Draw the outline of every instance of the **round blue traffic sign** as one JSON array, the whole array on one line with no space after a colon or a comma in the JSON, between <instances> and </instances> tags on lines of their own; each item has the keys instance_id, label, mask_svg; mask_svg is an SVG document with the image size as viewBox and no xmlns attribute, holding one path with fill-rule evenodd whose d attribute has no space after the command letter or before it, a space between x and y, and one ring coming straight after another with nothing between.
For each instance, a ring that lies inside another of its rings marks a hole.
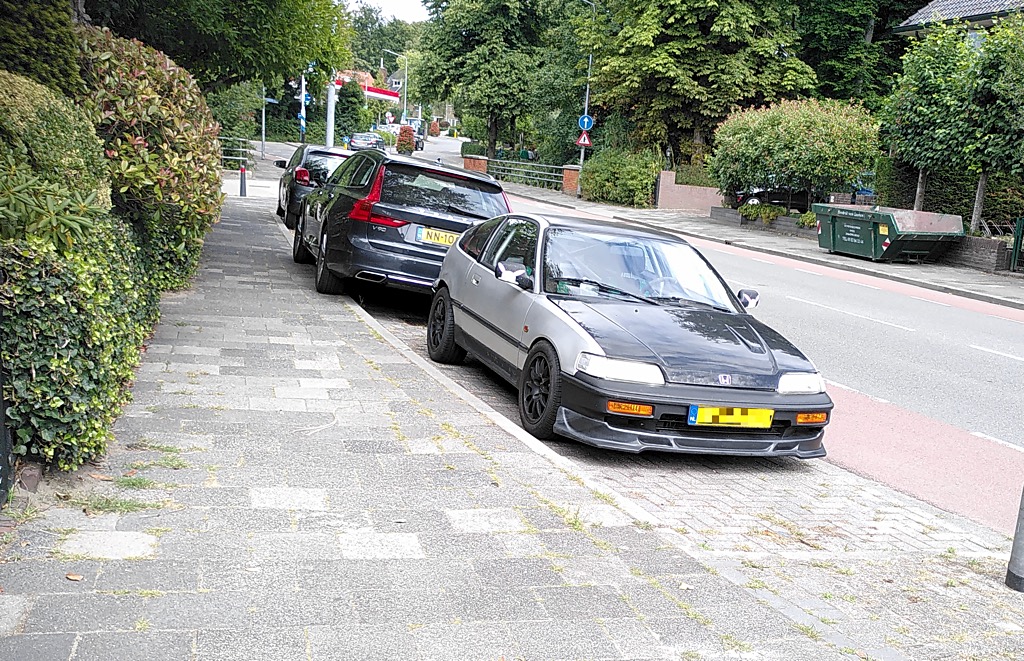
<instances>
[{"instance_id":1,"label":"round blue traffic sign","mask_svg":"<svg viewBox=\"0 0 1024 661\"><path fill-rule=\"evenodd\" d=\"M582 131L590 131L593 127L595 122L592 116L586 114L579 117L578 124Z\"/></svg>"}]
</instances>

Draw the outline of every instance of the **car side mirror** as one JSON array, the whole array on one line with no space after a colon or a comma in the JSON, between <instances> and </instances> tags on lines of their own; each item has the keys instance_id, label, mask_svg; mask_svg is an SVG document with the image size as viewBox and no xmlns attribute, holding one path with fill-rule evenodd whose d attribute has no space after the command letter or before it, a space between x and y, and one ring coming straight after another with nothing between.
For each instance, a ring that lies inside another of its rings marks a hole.
<instances>
[{"instance_id":1,"label":"car side mirror","mask_svg":"<svg viewBox=\"0 0 1024 661\"><path fill-rule=\"evenodd\" d=\"M275 160L274 163L275 166L282 169L286 167L287 163L285 160Z\"/></svg>"},{"instance_id":2,"label":"car side mirror","mask_svg":"<svg viewBox=\"0 0 1024 661\"><path fill-rule=\"evenodd\" d=\"M759 301L759 295L756 290L746 289L742 289L737 292L737 297L745 309L751 310L757 306Z\"/></svg>"},{"instance_id":3,"label":"car side mirror","mask_svg":"<svg viewBox=\"0 0 1024 661\"><path fill-rule=\"evenodd\" d=\"M534 284L533 278L525 273L520 273L516 278L516 284L522 289L528 291L532 291Z\"/></svg>"}]
</instances>

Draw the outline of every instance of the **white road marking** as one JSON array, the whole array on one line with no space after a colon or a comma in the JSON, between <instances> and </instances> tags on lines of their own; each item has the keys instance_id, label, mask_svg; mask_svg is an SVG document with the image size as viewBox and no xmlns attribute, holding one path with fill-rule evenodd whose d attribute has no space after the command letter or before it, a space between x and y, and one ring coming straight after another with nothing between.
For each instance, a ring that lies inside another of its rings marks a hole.
<instances>
[{"instance_id":1,"label":"white road marking","mask_svg":"<svg viewBox=\"0 0 1024 661\"><path fill-rule=\"evenodd\" d=\"M821 275L817 272L813 271L799 268L795 268L796 271L808 274L815 275Z\"/></svg>"},{"instance_id":2,"label":"white road marking","mask_svg":"<svg viewBox=\"0 0 1024 661\"><path fill-rule=\"evenodd\" d=\"M753 261L765 264L774 265L774 263L770 261L751 257L750 259Z\"/></svg>"},{"instance_id":3,"label":"white road marking","mask_svg":"<svg viewBox=\"0 0 1024 661\"><path fill-rule=\"evenodd\" d=\"M865 396L874 401L885 404L890 404L890 401L864 392L854 388L826 379L826 384L830 386L834 386L844 390Z\"/></svg>"},{"instance_id":4,"label":"white road marking","mask_svg":"<svg viewBox=\"0 0 1024 661\"><path fill-rule=\"evenodd\" d=\"M850 280L846 280L847 283L874 290L880 290L880 288L876 286L866 284Z\"/></svg>"},{"instance_id":5,"label":"white road marking","mask_svg":"<svg viewBox=\"0 0 1024 661\"><path fill-rule=\"evenodd\" d=\"M1019 324L1024 324L1024 321L1013 319L996 315L991 315L990 313L989 317L1005 321L1008 321Z\"/></svg>"},{"instance_id":6,"label":"white road marking","mask_svg":"<svg viewBox=\"0 0 1024 661\"><path fill-rule=\"evenodd\" d=\"M944 303L916 296L909 296L913 299L925 302L931 303L945 307L951 307L951 305Z\"/></svg>"},{"instance_id":7,"label":"white road marking","mask_svg":"<svg viewBox=\"0 0 1024 661\"><path fill-rule=\"evenodd\" d=\"M969 345L971 348L985 352L1016 360L1019 361L1024 362L1024 357L1020 357L1012 354L1006 353L992 349L976 345Z\"/></svg>"},{"instance_id":8,"label":"white road marking","mask_svg":"<svg viewBox=\"0 0 1024 661\"><path fill-rule=\"evenodd\" d=\"M981 432L970 432L971 435L1002 445L1021 452L1024 452L1024 447L1020 446L986 434Z\"/></svg>"},{"instance_id":9,"label":"white road marking","mask_svg":"<svg viewBox=\"0 0 1024 661\"><path fill-rule=\"evenodd\" d=\"M901 329L910 332L915 332L915 329L878 319L836 308L815 302L791 296L786 296L791 300L810 305L819 307L840 313L845 314L866 320L882 324L888 326Z\"/></svg>"}]
</instances>

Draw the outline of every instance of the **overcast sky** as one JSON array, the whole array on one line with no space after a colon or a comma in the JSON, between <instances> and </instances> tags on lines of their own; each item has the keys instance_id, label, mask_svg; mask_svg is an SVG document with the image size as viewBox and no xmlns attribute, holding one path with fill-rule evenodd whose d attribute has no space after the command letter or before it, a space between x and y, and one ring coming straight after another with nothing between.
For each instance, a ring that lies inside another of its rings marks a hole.
<instances>
[{"instance_id":1,"label":"overcast sky","mask_svg":"<svg viewBox=\"0 0 1024 661\"><path fill-rule=\"evenodd\" d=\"M427 12L419 0L362 0L365 4L377 6L381 9L382 15L386 18L394 17L407 22L413 22L427 20Z\"/></svg>"}]
</instances>

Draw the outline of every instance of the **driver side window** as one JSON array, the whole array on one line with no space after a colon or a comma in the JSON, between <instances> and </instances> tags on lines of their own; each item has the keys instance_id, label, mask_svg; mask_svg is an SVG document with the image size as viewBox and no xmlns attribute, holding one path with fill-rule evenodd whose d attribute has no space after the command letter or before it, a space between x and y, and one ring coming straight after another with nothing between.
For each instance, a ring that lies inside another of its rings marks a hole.
<instances>
[{"instance_id":1,"label":"driver side window","mask_svg":"<svg viewBox=\"0 0 1024 661\"><path fill-rule=\"evenodd\" d=\"M503 272L512 274L524 272L531 277L534 272L539 231L539 227L534 221L520 218L509 218L491 241L481 260L485 266L493 269L500 265Z\"/></svg>"}]
</instances>

